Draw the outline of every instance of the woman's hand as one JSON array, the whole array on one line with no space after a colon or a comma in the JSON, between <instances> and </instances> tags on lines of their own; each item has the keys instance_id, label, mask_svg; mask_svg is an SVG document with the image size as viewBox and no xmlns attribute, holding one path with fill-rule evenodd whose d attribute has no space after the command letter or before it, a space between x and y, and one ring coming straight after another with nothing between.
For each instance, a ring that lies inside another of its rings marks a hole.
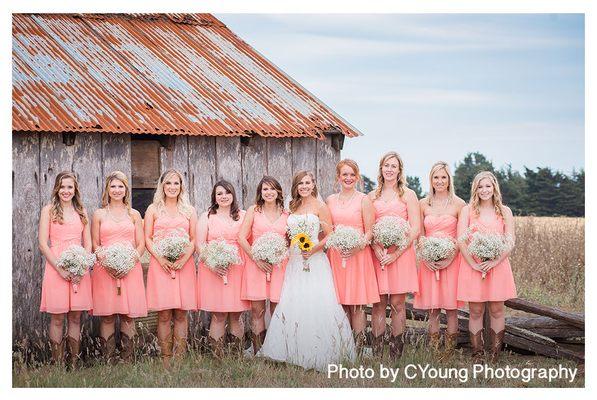
<instances>
[{"instance_id":1,"label":"woman's hand","mask_svg":"<svg viewBox=\"0 0 597 400\"><path fill-rule=\"evenodd\" d=\"M340 250L341 257L346 259L351 257L363 249L357 248L352 248L354 249L346 250Z\"/></svg>"},{"instance_id":2,"label":"woman's hand","mask_svg":"<svg viewBox=\"0 0 597 400\"><path fill-rule=\"evenodd\" d=\"M255 260L255 262L259 269L266 273L271 273L273 269L273 266L270 264L264 261L260 260Z\"/></svg>"},{"instance_id":3,"label":"woman's hand","mask_svg":"<svg viewBox=\"0 0 597 400\"><path fill-rule=\"evenodd\" d=\"M433 270L440 270L446 268L451 263L452 259L446 259L435 262L433 262L429 263Z\"/></svg>"},{"instance_id":4,"label":"woman's hand","mask_svg":"<svg viewBox=\"0 0 597 400\"><path fill-rule=\"evenodd\" d=\"M83 277L84 276L76 275L72 275L70 281L74 284L79 284L81 281Z\"/></svg>"},{"instance_id":5,"label":"woman's hand","mask_svg":"<svg viewBox=\"0 0 597 400\"><path fill-rule=\"evenodd\" d=\"M481 262L479 265L480 271L486 273L497 265L497 264L494 259L489 261Z\"/></svg>"},{"instance_id":6,"label":"woman's hand","mask_svg":"<svg viewBox=\"0 0 597 400\"><path fill-rule=\"evenodd\" d=\"M401 252L394 252L386 255L380 260L380 264L383 266L394 263L400 256L403 253Z\"/></svg>"},{"instance_id":7,"label":"woman's hand","mask_svg":"<svg viewBox=\"0 0 597 400\"><path fill-rule=\"evenodd\" d=\"M222 277L226 275L227 275L228 269L226 268L217 268L214 271L218 276Z\"/></svg>"},{"instance_id":8,"label":"woman's hand","mask_svg":"<svg viewBox=\"0 0 597 400\"><path fill-rule=\"evenodd\" d=\"M56 267L56 270L61 277L65 280L67 281L71 281L72 279L72 274L66 270L60 267Z\"/></svg>"},{"instance_id":9,"label":"woman's hand","mask_svg":"<svg viewBox=\"0 0 597 400\"><path fill-rule=\"evenodd\" d=\"M164 270L166 273L171 274L172 270L172 264L166 259L162 257L158 257L157 260L160 265Z\"/></svg>"},{"instance_id":10,"label":"woman's hand","mask_svg":"<svg viewBox=\"0 0 597 400\"><path fill-rule=\"evenodd\" d=\"M302 250L301 253L303 260L307 260L311 257L312 253L311 251L306 251Z\"/></svg>"},{"instance_id":11,"label":"woman's hand","mask_svg":"<svg viewBox=\"0 0 597 400\"><path fill-rule=\"evenodd\" d=\"M378 261L382 262L381 261L386 254L386 253L382 247L378 245L373 245L372 247L375 255L378 260Z\"/></svg>"}]
</instances>

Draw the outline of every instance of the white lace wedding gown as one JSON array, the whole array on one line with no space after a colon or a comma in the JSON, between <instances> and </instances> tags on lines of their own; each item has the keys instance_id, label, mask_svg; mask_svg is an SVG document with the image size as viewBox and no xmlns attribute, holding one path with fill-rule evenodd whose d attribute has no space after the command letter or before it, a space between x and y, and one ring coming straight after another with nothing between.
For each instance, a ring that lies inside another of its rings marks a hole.
<instances>
[{"instance_id":1,"label":"white lace wedding gown","mask_svg":"<svg viewBox=\"0 0 597 400\"><path fill-rule=\"evenodd\" d=\"M279 361L283 361L311 369L326 371L329 363L354 362L355 348L350 325L343 308L338 303L330 264L325 254L321 251L312 255L307 262L310 268L309 272L303 270L303 259L297 246L293 245L290 251L290 257L286 270L280 300L271 319L264 343L257 355ZM297 226L301 223L306 227L309 235L316 245L320 225L318 217L313 214L299 215L291 214L288 219L288 227Z\"/></svg>"}]
</instances>

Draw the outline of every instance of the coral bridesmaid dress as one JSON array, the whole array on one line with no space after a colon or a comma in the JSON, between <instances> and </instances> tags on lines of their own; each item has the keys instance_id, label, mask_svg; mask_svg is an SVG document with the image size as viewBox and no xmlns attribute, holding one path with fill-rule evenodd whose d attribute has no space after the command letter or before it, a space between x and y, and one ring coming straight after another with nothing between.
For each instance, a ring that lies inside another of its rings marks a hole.
<instances>
[{"instance_id":1,"label":"coral bridesmaid dress","mask_svg":"<svg viewBox=\"0 0 597 400\"><path fill-rule=\"evenodd\" d=\"M273 302L278 303L279 301L285 274L287 259L283 260L279 265L273 267L269 283L266 279L266 274L255 263L249 256L246 256L246 260L243 272L241 292L241 298L244 300L256 301L268 299ZM285 211L280 215L278 219L272 223L263 212L255 211L254 218L252 226L251 243L262 235L268 232L275 232L279 234L283 237L287 237L287 223L288 215Z\"/></svg>"},{"instance_id":2,"label":"coral bridesmaid dress","mask_svg":"<svg viewBox=\"0 0 597 400\"><path fill-rule=\"evenodd\" d=\"M225 219L215 214L209 215L208 222L208 232L207 241L218 240L225 240L226 242L235 246L242 261L240 265L232 265L228 268L227 277L227 285L224 285L222 277L211 270L202 263L199 264L198 279L198 305L200 309L210 312L241 312L250 309L250 302L241 299L241 290L244 265L247 257L240 247L237 240L239 231L246 212L240 210L239 221L233 221L229 219Z\"/></svg>"},{"instance_id":3,"label":"coral bridesmaid dress","mask_svg":"<svg viewBox=\"0 0 597 400\"><path fill-rule=\"evenodd\" d=\"M416 293L419 289L417 273L416 256L413 243L411 244L395 262L385 265L384 270L381 269L381 265L375 254L372 255L380 295L393 294ZM390 201L386 202L380 199L376 199L373 203L376 211L376 221L385 216L396 216L408 221L408 214L407 205L396 196Z\"/></svg>"},{"instance_id":4,"label":"coral bridesmaid dress","mask_svg":"<svg viewBox=\"0 0 597 400\"><path fill-rule=\"evenodd\" d=\"M180 270L175 271L175 278L173 279L160 265L156 259L152 256L150 262L147 277L147 287L146 291L147 303L149 311L159 311L172 309L191 310L197 310L196 274L193 256L188 260ZM167 234L174 231L180 230L189 234L189 221L186 217L179 213L174 218L164 213L155 219L153 229L153 235L154 239L158 234Z\"/></svg>"},{"instance_id":5,"label":"coral bridesmaid dress","mask_svg":"<svg viewBox=\"0 0 597 400\"><path fill-rule=\"evenodd\" d=\"M345 305L360 305L376 303L380 301L379 293L372 256L371 246L365 246L365 248L346 260L346 267L342 268L342 257L336 249L330 248L327 253L331 265L339 303ZM328 204L334 226L341 225L354 227L364 234L364 227L362 213L362 200L366 195L358 191L347 204L341 205L338 200L338 195L334 195L329 198Z\"/></svg>"},{"instance_id":6,"label":"coral bridesmaid dress","mask_svg":"<svg viewBox=\"0 0 597 400\"><path fill-rule=\"evenodd\" d=\"M92 295L92 288L90 275L87 271L78 285L77 293L75 293L71 283L60 276L54 267L53 267L46 261L45 269L42 284L40 311L55 314L60 314L75 311L91 310L93 308ZM50 223L49 228L50 249L57 259L62 252L72 245L82 245L82 238L84 226L78 217L71 221L64 221L62 225L54 221Z\"/></svg>"},{"instance_id":7,"label":"coral bridesmaid dress","mask_svg":"<svg viewBox=\"0 0 597 400\"><path fill-rule=\"evenodd\" d=\"M457 296L458 276L460 261L460 253L457 253L453 261L445 268L439 271L440 279L437 281L435 272L431 270L421 261L420 267L418 273L419 291L414 298L414 307L418 309L442 309L451 310L456 309L463 304L457 301ZM441 215L428 215L424 217L425 235L428 237L450 237L456 239L457 222L457 218L448 214Z\"/></svg>"},{"instance_id":8,"label":"coral bridesmaid dress","mask_svg":"<svg viewBox=\"0 0 597 400\"><path fill-rule=\"evenodd\" d=\"M509 260L507 258L489 271L483 280L482 273L473 269L467 262L465 258L461 257L459 269L457 296L458 300L470 302L503 301L517 297L515 284ZM478 231L483 232L504 234L505 230L504 222L502 217L494 214L492 220L487 222L480 219L479 216L473 215L469 216L469 227L472 232Z\"/></svg>"},{"instance_id":9,"label":"coral bridesmaid dress","mask_svg":"<svg viewBox=\"0 0 597 400\"><path fill-rule=\"evenodd\" d=\"M106 316L116 314L126 315L132 318L147 316L147 308L143 278L142 265L138 262L129 273L120 279L120 296L117 290L117 280L111 277L104 268L97 264L92 273L93 303L93 316ZM116 221L108 216L100 224L100 246L107 247L118 242L129 243L135 248L135 225L130 218L126 218L121 221Z\"/></svg>"}]
</instances>

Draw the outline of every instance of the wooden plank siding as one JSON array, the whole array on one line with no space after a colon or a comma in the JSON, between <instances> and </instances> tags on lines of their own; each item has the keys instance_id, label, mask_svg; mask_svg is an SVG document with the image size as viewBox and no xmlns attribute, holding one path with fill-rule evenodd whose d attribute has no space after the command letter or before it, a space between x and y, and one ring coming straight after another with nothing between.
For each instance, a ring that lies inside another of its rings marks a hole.
<instances>
[{"instance_id":1,"label":"wooden plank siding","mask_svg":"<svg viewBox=\"0 0 597 400\"><path fill-rule=\"evenodd\" d=\"M236 188L238 197L243 209L247 209L250 205L254 204L257 186L263 175L268 174L267 139L260 137L253 137L248 145L241 146L243 179L242 188ZM242 189L240 193L238 189Z\"/></svg>"},{"instance_id":2,"label":"wooden plank siding","mask_svg":"<svg viewBox=\"0 0 597 400\"><path fill-rule=\"evenodd\" d=\"M335 166L340 160L340 152L334 149L331 145L331 139L327 134L325 140L317 141L317 165L316 170L317 168L316 178L318 182L318 187L321 195L324 200L331 194L338 190L334 184L336 180Z\"/></svg>"},{"instance_id":3,"label":"wooden plank siding","mask_svg":"<svg viewBox=\"0 0 597 400\"><path fill-rule=\"evenodd\" d=\"M294 172L292 169L292 138L268 138L268 175L269 175L277 179L282 186L284 198L286 198L290 193L291 183Z\"/></svg>"},{"instance_id":4,"label":"wooden plank siding","mask_svg":"<svg viewBox=\"0 0 597 400\"><path fill-rule=\"evenodd\" d=\"M210 197L212 188L216 181L215 144L215 137L192 136L188 138L189 144L189 172L190 176L189 189L194 200L194 205L199 215L209 207L210 203Z\"/></svg>"},{"instance_id":5,"label":"wooden plank siding","mask_svg":"<svg viewBox=\"0 0 597 400\"><path fill-rule=\"evenodd\" d=\"M242 159L240 137L216 137L215 142L215 149L216 171L217 180L221 179L225 179L231 183L238 192L242 187L242 177L243 175L241 169Z\"/></svg>"}]
</instances>

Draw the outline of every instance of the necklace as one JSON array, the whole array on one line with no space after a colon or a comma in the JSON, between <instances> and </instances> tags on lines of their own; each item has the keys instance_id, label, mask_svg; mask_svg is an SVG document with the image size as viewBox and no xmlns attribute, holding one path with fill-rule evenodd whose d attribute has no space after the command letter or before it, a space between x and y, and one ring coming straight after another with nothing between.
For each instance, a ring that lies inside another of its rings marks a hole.
<instances>
[{"instance_id":1,"label":"necklace","mask_svg":"<svg viewBox=\"0 0 597 400\"><path fill-rule=\"evenodd\" d=\"M109 217L114 221L118 223L119 223L125 220L126 218L126 211L125 214L120 218L116 218L116 216L112 213L109 203L106 208L107 208L107 212Z\"/></svg>"},{"instance_id":2,"label":"necklace","mask_svg":"<svg viewBox=\"0 0 597 400\"><path fill-rule=\"evenodd\" d=\"M449 197L446 197L446 198L441 209L446 209L449 203ZM435 205L435 196L433 196L432 206Z\"/></svg>"},{"instance_id":3,"label":"necklace","mask_svg":"<svg viewBox=\"0 0 597 400\"><path fill-rule=\"evenodd\" d=\"M341 193L338 193L338 203L340 207L340 208L344 209L345 208L349 205L356 194L356 190L355 190L347 201L342 201L341 197Z\"/></svg>"},{"instance_id":4,"label":"necklace","mask_svg":"<svg viewBox=\"0 0 597 400\"><path fill-rule=\"evenodd\" d=\"M397 196L397 192L395 191L393 191L393 195L388 199L387 200L383 198L383 194L380 195L379 199L383 201L384 203L388 203L394 200Z\"/></svg>"}]
</instances>

